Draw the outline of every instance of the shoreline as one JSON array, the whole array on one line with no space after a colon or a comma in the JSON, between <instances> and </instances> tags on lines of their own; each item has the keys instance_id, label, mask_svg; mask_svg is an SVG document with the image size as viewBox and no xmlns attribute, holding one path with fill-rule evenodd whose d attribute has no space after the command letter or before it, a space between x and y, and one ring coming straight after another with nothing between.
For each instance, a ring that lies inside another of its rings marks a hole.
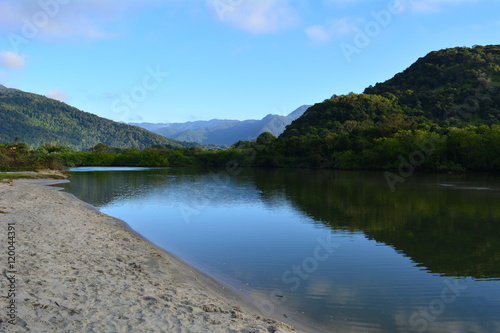
<instances>
[{"instance_id":1,"label":"shoreline","mask_svg":"<svg viewBox=\"0 0 500 333\"><path fill-rule=\"evenodd\" d=\"M65 192L45 186L66 181L48 180L21 180L11 183L0 183L0 220L2 240L0 246L5 253L7 249L7 227L9 223L15 226L15 295L10 294L6 257L1 264L4 277L0 282L3 310L0 314L0 331L16 332L37 331L103 331L130 332L134 331L175 332L297 332L292 325L273 319L264 318L244 293L219 281L141 236L122 221L102 213L92 206ZM17 307L15 324L9 323L6 307L13 298ZM307 325L293 322L294 327L307 330Z\"/></svg>"}]
</instances>

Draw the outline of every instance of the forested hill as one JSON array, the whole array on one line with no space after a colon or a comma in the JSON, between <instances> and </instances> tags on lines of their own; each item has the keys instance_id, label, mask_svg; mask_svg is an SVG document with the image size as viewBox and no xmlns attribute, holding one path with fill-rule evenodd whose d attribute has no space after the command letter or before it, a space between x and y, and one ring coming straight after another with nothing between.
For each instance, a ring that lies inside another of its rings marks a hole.
<instances>
[{"instance_id":1,"label":"forested hill","mask_svg":"<svg viewBox=\"0 0 500 333\"><path fill-rule=\"evenodd\" d=\"M368 88L361 94L336 95L309 108L304 115L293 122L278 139L272 140L260 154L258 164L268 166L330 167L344 169L401 169L401 165L409 162L409 157L424 156L418 161L414 159L410 169L455 170L500 170L500 45L489 46L459 47L432 52L418 60L406 70L387 81ZM422 150L426 143L433 149Z\"/></svg>"},{"instance_id":2,"label":"forested hill","mask_svg":"<svg viewBox=\"0 0 500 333\"><path fill-rule=\"evenodd\" d=\"M372 124L384 121L387 126L389 122L404 129L412 124L427 122L431 122L444 127L488 124L500 124L500 45L476 46L469 48L460 47L435 51L419 59L407 69L387 81L365 89L364 94L352 94L344 96L335 96L310 108L302 117L292 123L282 135L285 137L322 133L326 129L337 132L361 125L360 122L368 122Z\"/></svg>"},{"instance_id":3,"label":"forested hill","mask_svg":"<svg viewBox=\"0 0 500 333\"><path fill-rule=\"evenodd\" d=\"M76 149L83 149L92 147L99 143L103 143L116 148L128 148L133 147L142 148L147 146L158 145L186 146L190 144L172 140L138 127L115 122L77 109L59 101L43 96L14 89L10 89L0 84L0 143L12 142L16 140L26 143L35 148L47 143L55 143Z\"/></svg>"},{"instance_id":4,"label":"forested hill","mask_svg":"<svg viewBox=\"0 0 500 333\"><path fill-rule=\"evenodd\" d=\"M365 89L364 93L369 94L387 95L394 94L398 99L400 104L414 108L416 114L422 114L430 119L440 122L446 121L448 125L455 125L463 122L476 124L483 123L497 123L500 119L500 96L499 92L500 80L500 45L491 45L487 46L475 46L471 48L459 47L432 52L417 61L407 69L387 81Z\"/></svg>"}]
</instances>

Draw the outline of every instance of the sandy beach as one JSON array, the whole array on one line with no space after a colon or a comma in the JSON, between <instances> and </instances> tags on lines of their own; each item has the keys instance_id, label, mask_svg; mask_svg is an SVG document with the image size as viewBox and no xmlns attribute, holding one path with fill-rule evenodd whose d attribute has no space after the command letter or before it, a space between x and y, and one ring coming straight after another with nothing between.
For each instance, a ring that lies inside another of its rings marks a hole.
<instances>
[{"instance_id":1,"label":"sandy beach","mask_svg":"<svg viewBox=\"0 0 500 333\"><path fill-rule=\"evenodd\" d=\"M256 332L297 332L291 325L265 318L242 297L220 283L206 276L177 258L156 247L131 231L123 222L100 212L70 195L42 185L49 181L15 181L11 183L0 183L0 265L2 272L0 283L1 297L0 332Z\"/></svg>"}]
</instances>

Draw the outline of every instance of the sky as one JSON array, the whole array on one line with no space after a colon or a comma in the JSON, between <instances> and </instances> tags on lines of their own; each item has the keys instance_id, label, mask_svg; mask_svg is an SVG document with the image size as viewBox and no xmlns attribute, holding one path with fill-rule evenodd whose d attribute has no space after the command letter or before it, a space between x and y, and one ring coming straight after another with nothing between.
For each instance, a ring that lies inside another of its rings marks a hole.
<instances>
[{"instance_id":1,"label":"sky","mask_svg":"<svg viewBox=\"0 0 500 333\"><path fill-rule=\"evenodd\" d=\"M319 103L335 94L360 93L368 86L389 79L429 52L451 47L496 44L500 44L500 0L400 0L396 1L340 0L91 0L0 0L0 84L57 99L77 108L116 121L166 123L216 119L259 119L269 114L286 115L302 105Z\"/></svg>"}]
</instances>

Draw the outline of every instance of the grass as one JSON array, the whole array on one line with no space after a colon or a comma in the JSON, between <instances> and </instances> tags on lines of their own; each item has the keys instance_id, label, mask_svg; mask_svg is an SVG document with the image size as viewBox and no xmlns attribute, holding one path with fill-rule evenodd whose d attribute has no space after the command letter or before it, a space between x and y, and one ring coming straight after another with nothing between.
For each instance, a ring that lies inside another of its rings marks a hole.
<instances>
[{"instance_id":1,"label":"grass","mask_svg":"<svg viewBox=\"0 0 500 333\"><path fill-rule=\"evenodd\" d=\"M62 174L42 173L30 172L0 172L0 180L4 180L27 179L56 179L60 180L67 179L67 176L66 176Z\"/></svg>"}]
</instances>

